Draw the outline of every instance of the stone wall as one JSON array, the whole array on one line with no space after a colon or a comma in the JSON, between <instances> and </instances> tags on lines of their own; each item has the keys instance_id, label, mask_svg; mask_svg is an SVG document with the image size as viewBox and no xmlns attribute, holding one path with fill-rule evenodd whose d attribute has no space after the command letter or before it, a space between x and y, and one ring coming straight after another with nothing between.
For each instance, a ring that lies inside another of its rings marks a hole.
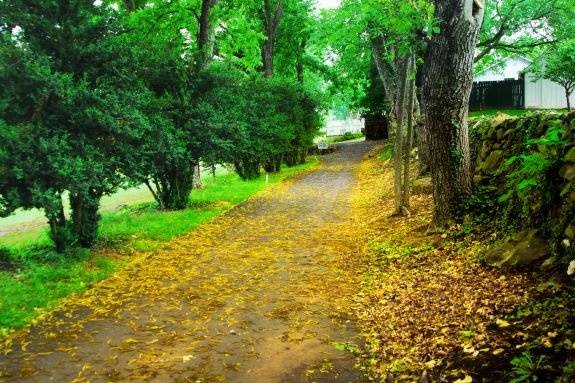
<instances>
[{"instance_id":1,"label":"stone wall","mask_svg":"<svg viewBox=\"0 0 575 383\"><path fill-rule=\"evenodd\" d=\"M493 119L482 119L471 123L471 140L475 190L470 209L475 218L480 217L499 231L509 233L511 240L493 253L499 253L495 263L500 263L505 257L512 256L510 246L520 247L527 256L537 254L537 260L548 255L565 261L573 258L575 241L575 113L566 114L550 113L533 113L523 117L512 117L500 114ZM513 258L509 263L521 265L522 261ZM542 246L547 247L546 251L541 251Z\"/></svg>"}]
</instances>

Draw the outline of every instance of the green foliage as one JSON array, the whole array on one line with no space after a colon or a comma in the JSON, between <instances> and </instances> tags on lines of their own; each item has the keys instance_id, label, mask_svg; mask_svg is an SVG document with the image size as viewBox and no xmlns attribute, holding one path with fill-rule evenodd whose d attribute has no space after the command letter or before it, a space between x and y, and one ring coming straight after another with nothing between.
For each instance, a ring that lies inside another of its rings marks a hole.
<instances>
[{"instance_id":1,"label":"green foliage","mask_svg":"<svg viewBox=\"0 0 575 383\"><path fill-rule=\"evenodd\" d=\"M10 210L20 206L26 208L43 208L49 221L56 248L61 252L69 245L92 246L97 236L98 208L101 197L113 192L126 181L120 171L123 163L123 145L132 139L141 114L130 101L139 97L138 81L120 64L131 57L128 47L112 43L120 28L107 7L98 7L88 2L74 1L69 3L45 2L37 6L22 2L11 4L2 3L2 25L19 25L20 32L0 31L2 46L0 53L0 77L7 86L0 91L0 118L6 123L2 133L2 149L4 153L0 183L1 193ZM66 189L69 193L74 211L69 221L63 212L62 195Z\"/></svg>"},{"instance_id":2,"label":"green foliage","mask_svg":"<svg viewBox=\"0 0 575 383\"><path fill-rule=\"evenodd\" d=\"M10 250L4 247L0 246L0 272L4 271L8 271L12 270L15 266L15 263L13 258L10 252Z\"/></svg>"},{"instance_id":3,"label":"green foliage","mask_svg":"<svg viewBox=\"0 0 575 383\"><path fill-rule=\"evenodd\" d=\"M326 138L325 142L331 143L335 143L342 142L359 139L363 137L364 137L363 133L358 133L346 132L346 133L340 136L330 137Z\"/></svg>"},{"instance_id":4,"label":"green foliage","mask_svg":"<svg viewBox=\"0 0 575 383\"><path fill-rule=\"evenodd\" d=\"M186 209L198 164L233 163L245 179L256 178L263 163L271 173L278 171L284 158L290 165L304 162L306 151L321 124L318 81L303 83L300 65L297 76L291 76L296 63L302 64L305 45L294 55L288 44L279 45L281 74L277 79L263 79L256 72L261 61L260 50L264 35L252 31L261 27L261 2L219 2L210 15L209 32L214 34L221 60L209 66L209 54L199 43L200 23L193 14L199 12L202 1L136 2L127 9L107 1L100 4L76 0L68 2L47 1L38 6L22 1L0 2L0 78L3 85L0 94L0 216L6 216L18 208L42 208L50 222L51 236L57 250L62 252L70 246L90 247L97 241L100 199L124 186L147 184L163 210ZM311 2L304 0L286 0L280 40L286 42L296 35L303 40L308 39L311 22ZM62 199L65 192L69 195L72 212L68 218L64 212ZM217 21L226 28L216 30ZM3 26L18 26L14 30ZM198 60L208 61L200 66Z\"/></svg>"},{"instance_id":5,"label":"green foliage","mask_svg":"<svg viewBox=\"0 0 575 383\"><path fill-rule=\"evenodd\" d=\"M393 157L394 149L394 145L392 144L388 144L383 150L379 156L379 159L383 161L388 161L392 159Z\"/></svg>"},{"instance_id":6,"label":"green foliage","mask_svg":"<svg viewBox=\"0 0 575 383\"><path fill-rule=\"evenodd\" d=\"M507 192L499 198L500 202L506 202L515 195L524 204L530 203L529 198L532 192L531 188L542 187L548 187L544 183L548 175L550 169L556 167L560 159L556 151L546 150L541 148L548 147L553 147L567 144L562 138L565 132L561 125L561 121L555 121L544 136L536 139L527 139L527 146L538 145L538 150L527 154L521 154L511 157L505 162L505 166L508 171L507 180Z\"/></svg>"},{"instance_id":7,"label":"green foliage","mask_svg":"<svg viewBox=\"0 0 575 383\"><path fill-rule=\"evenodd\" d=\"M479 36L476 73L480 73L486 70L500 67L510 57L517 55L530 58L536 58L540 53L538 47L552 46L555 42L560 41L575 32L573 21L573 15L575 15L575 8L571 0L553 0L542 2L535 0L506 0L498 2L488 1L484 3L486 7L484 21Z\"/></svg>"},{"instance_id":8,"label":"green foliage","mask_svg":"<svg viewBox=\"0 0 575 383\"><path fill-rule=\"evenodd\" d=\"M495 117L498 113L502 113L511 116L521 116L531 112L525 109L489 109L491 110L471 111L469 113L469 118L490 117Z\"/></svg>"},{"instance_id":9,"label":"green foliage","mask_svg":"<svg viewBox=\"0 0 575 383\"><path fill-rule=\"evenodd\" d=\"M573 189L571 173L573 165L567 154L573 144L573 114L541 113L533 113L520 118L482 122L474 126L479 131L472 135L475 147L480 147L475 175L476 186L473 194L466 202L465 210L470 213L468 222L497 234L513 236L519 232L535 229L539 236L547 240L551 254L556 257L554 268L558 269L572 260L573 250L566 238L571 237L571 229L573 222Z\"/></svg>"},{"instance_id":10,"label":"green foliage","mask_svg":"<svg viewBox=\"0 0 575 383\"><path fill-rule=\"evenodd\" d=\"M385 90L381 81L380 80L375 63L372 62L369 75L369 84L365 90L365 94L358 102L359 109L363 117L376 117L387 116L391 108L389 101L386 96Z\"/></svg>"},{"instance_id":11,"label":"green foliage","mask_svg":"<svg viewBox=\"0 0 575 383\"><path fill-rule=\"evenodd\" d=\"M569 99L575 88L575 38L562 41L552 48L545 51L543 58L537 61L532 70L537 78L544 78L559 84L564 88L566 98L568 106L571 107Z\"/></svg>"},{"instance_id":12,"label":"green foliage","mask_svg":"<svg viewBox=\"0 0 575 383\"><path fill-rule=\"evenodd\" d=\"M533 357L529 352L525 352L519 356L512 359L511 363L513 367L512 379L508 382L513 383L536 382L543 378L546 370L545 365L547 359L545 356Z\"/></svg>"},{"instance_id":13,"label":"green foliage","mask_svg":"<svg viewBox=\"0 0 575 383\"><path fill-rule=\"evenodd\" d=\"M430 1L424 0L414 0L398 3L394 1L368 0L344 0L338 8L324 13L322 23L318 33L329 48L329 59L333 61L333 71L340 75L332 81L332 92L337 92L340 103L343 99L352 109L368 116L386 114L391 106L382 101L390 95L380 94L382 86L373 61L373 43L377 38L384 41L381 59L391 79L396 79L395 60L409 49L416 47L423 37L431 35L437 26L433 16L434 9ZM390 84L391 88L396 89L395 84Z\"/></svg>"},{"instance_id":14,"label":"green foliage","mask_svg":"<svg viewBox=\"0 0 575 383\"><path fill-rule=\"evenodd\" d=\"M396 260L406 257L418 257L425 256L426 253L433 250L433 246L429 245L416 246L410 245L400 245L390 242L371 242L369 245L370 254L372 259L371 264L380 266L384 266Z\"/></svg>"}]
</instances>

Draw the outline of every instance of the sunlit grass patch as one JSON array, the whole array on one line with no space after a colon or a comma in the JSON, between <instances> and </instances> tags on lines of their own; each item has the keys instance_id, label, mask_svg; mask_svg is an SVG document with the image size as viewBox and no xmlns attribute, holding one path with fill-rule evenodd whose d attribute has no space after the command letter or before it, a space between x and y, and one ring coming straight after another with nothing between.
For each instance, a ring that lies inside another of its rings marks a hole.
<instances>
[{"instance_id":1,"label":"sunlit grass patch","mask_svg":"<svg viewBox=\"0 0 575 383\"><path fill-rule=\"evenodd\" d=\"M495 117L499 113L507 114L507 115L516 117L525 115L526 114L534 112L565 112L565 109L561 110L562 109L545 109L541 110L535 109L486 109L488 110L473 111L469 112L469 118L482 117Z\"/></svg>"},{"instance_id":2,"label":"sunlit grass patch","mask_svg":"<svg viewBox=\"0 0 575 383\"><path fill-rule=\"evenodd\" d=\"M343 135L339 136L332 136L325 138L325 141L329 143L333 143L344 142L354 140L358 140L364 137L363 133L355 133L347 132Z\"/></svg>"},{"instance_id":3,"label":"sunlit grass patch","mask_svg":"<svg viewBox=\"0 0 575 383\"><path fill-rule=\"evenodd\" d=\"M384 148L380 153L378 157L381 161L387 161L391 160L393 156L394 148L393 144L389 144L384 147Z\"/></svg>"}]
</instances>

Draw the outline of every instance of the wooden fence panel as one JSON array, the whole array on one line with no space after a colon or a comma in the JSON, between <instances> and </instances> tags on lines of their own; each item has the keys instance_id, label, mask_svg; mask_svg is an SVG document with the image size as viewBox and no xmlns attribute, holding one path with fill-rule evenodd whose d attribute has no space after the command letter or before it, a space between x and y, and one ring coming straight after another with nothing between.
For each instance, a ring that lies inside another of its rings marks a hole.
<instances>
[{"instance_id":1,"label":"wooden fence panel","mask_svg":"<svg viewBox=\"0 0 575 383\"><path fill-rule=\"evenodd\" d=\"M523 79L517 80L492 81L482 82L474 82L470 100L470 110L501 109L523 109L525 105L525 88Z\"/></svg>"}]
</instances>

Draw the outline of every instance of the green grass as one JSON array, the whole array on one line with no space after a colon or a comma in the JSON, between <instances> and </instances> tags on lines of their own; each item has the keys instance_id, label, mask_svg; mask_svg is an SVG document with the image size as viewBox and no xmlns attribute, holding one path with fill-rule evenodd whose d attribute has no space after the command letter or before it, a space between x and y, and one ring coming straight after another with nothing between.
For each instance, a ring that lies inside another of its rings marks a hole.
<instances>
[{"instance_id":1,"label":"green grass","mask_svg":"<svg viewBox=\"0 0 575 383\"><path fill-rule=\"evenodd\" d=\"M235 173L204 179L204 188L193 192L190 198L190 208L182 211L163 212L156 210L155 204L149 202L132 205L115 212L103 212L98 250L72 250L63 256L54 252L46 231L23 232L11 237L9 243L0 244L0 266L12 263L10 271L0 271L0 337L5 336L10 330L24 326L43 310L55 307L59 301L72 293L81 292L100 280L105 279L129 261L127 254L137 251L153 251L164 243L209 221L269 186L314 166L318 161L314 159L303 165L283 169L281 173L270 175L267 183L265 176L249 181L242 181Z\"/></svg>"},{"instance_id":2,"label":"green grass","mask_svg":"<svg viewBox=\"0 0 575 383\"><path fill-rule=\"evenodd\" d=\"M393 144L389 144L385 146L385 147L381 152L378 157L381 161L388 161L392 159L394 150L394 146Z\"/></svg>"},{"instance_id":3,"label":"green grass","mask_svg":"<svg viewBox=\"0 0 575 383\"><path fill-rule=\"evenodd\" d=\"M348 132L343 135L339 136L327 137L325 140L326 142L331 143L345 142L346 141L356 140L364 137L365 136L361 133L352 133Z\"/></svg>"},{"instance_id":4,"label":"green grass","mask_svg":"<svg viewBox=\"0 0 575 383\"><path fill-rule=\"evenodd\" d=\"M469 116L470 118L487 116L485 117L493 117L500 112L512 116L522 116L529 113L534 112L565 112L565 109L561 110L556 110L548 109L544 110L526 109L503 109L499 110L495 109L489 109L491 110L486 110L469 112Z\"/></svg>"}]
</instances>

